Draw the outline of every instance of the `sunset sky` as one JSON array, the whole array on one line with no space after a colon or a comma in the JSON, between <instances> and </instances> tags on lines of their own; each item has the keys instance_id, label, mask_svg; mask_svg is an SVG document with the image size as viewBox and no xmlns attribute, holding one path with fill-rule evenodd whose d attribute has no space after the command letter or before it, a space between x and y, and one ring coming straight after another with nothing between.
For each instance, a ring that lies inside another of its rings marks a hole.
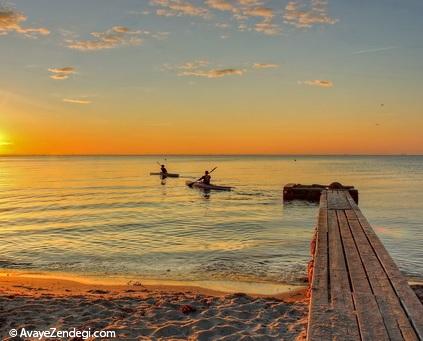
<instances>
[{"instance_id":1,"label":"sunset sky","mask_svg":"<svg viewBox=\"0 0 423 341\"><path fill-rule=\"evenodd\" d=\"M0 154L326 154L368 154L423 153L423 2L419 0L348 1L302 0L88 0L15 0L0 3Z\"/></svg>"}]
</instances>

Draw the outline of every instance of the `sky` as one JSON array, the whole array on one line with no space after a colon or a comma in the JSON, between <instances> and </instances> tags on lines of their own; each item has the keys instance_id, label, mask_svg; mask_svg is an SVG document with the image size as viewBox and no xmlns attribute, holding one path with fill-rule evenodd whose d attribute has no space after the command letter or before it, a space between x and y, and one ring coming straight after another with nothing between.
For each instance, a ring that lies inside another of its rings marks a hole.
<instances>
[{"instance_id":1,"label":"sky","mask_svg":"<svg viewBox=\"0 0 423 341\"><path fill-rule=\"evenodd\" d=\"M423 154L423 2L419 0L384 0L358 1L337 0L88 0L15 0L0 2L0 154L354 154Z\"/></svg>"}]
</instances>

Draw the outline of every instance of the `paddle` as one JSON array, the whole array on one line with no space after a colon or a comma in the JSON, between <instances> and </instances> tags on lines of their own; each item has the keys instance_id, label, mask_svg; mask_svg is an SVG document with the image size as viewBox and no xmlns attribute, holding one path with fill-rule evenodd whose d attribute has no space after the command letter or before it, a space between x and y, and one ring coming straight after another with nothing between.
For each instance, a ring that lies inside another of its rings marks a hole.
<instances>
[{"instance_id":1,"label":"paddle","mask_svg":"<svg viewBox=\"0 0 423 341\"><path fill-rule=\"evenodd\" d=\"M193 182L188 185L190 187L194 186L192 185L199 181L202 179L200 177L199 179ZM210 174L216 170L217 168L218 167L214 167L209 173Z\"/></svg>"},{"instance_id":2,"label":"paddle","mask_svg":"<svg viewBox=\"0 0 423 341\"><path fill-rule=\"evenodd\" d=\"M163 164L158 161L155 162L160 166ZM167 160L167 159L165 158L164 160L166 164Z\"/></svg>"}]
</instances>

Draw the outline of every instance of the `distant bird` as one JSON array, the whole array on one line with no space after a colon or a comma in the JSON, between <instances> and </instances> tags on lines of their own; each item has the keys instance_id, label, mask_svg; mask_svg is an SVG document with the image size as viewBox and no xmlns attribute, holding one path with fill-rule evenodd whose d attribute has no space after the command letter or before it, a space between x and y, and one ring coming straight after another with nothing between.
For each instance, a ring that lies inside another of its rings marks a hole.
<instances>
[{"instance_id":1,"label":"distant bird","mask_svg":"<svg viewBox=\"0 0 423 341\"><path fill-rule=\"evenodd\" d=\"M379 106L383 107L385 105L383 103Z\"/></svg>"},{"instance_id":2,"label":"distant bird","mask_svg":"<svg viewBox=\"0 0 423 341\"><path fill-rule=\"evenodd\" d=\"M377 126L380 126L380 124L378 123L374 124Z\"/></svg>"}]
</instances>

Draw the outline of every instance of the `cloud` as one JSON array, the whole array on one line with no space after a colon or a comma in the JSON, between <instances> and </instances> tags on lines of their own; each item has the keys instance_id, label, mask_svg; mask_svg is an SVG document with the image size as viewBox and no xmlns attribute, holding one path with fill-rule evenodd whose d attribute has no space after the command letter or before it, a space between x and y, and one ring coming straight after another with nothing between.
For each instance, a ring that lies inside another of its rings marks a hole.
<instances>
[{"instance_id":1,"label":"cloud","mask_svg":"<svg viewBox=\"0 0 423 341\"><path fill-rule=\"evenodd\" d=\"M242 76L245 72L245 70L239 69L229 68L227 69L218 69L204 70L200 70L184 71L179 73L178 75L181 76L191 76L209 78L221 78L225 76L232 75Z\"/></svg>"},{"instance_id":2,"label":"cloud","mask_svg":"<svg viewBox=\"0 0 423 341\"><path fill-rule=\"evenodd\" d=\"M205 60L196 60L194 61L186 62L182 64L178 65L164 64L163 70L175 71L178 76L189 76L193 77L214 78L221 78L226 76L233 75L242 76L246 71L245 69L235 68L231 68L215 67L211 66L209 61Z\"/></svg>"},{"instance_id":3,"label":"cloud","mask_svg":"<svg viewBox=\"0 0 423 341\"><path fill-rule=\"evenodd\" d=\"M204 67L210 64L207 60L195 60L197 61L187 62L181 65L177 66L177 69L184 70L194 70L199 68Z\"/></svg>"},{"instance_id":4,"label":"cloud","mask_svg":"<svg viewBox=\"0 0 423 341\"><path fill-rule=\"evenodd\" d=\"M201 77L206 78L221 78L227 76L242 76L250 70L255 69L266 69L277 68L280 66L278 64L266 63L255 63L251 64L247 63L242 64L246 67L240 68L235 68L225 67L220 64L213 64L206 60L196 60L177 65L165 64L162 70L174 71L179 76Z\"/></svg>"},{"instance_id":5,"label":"cloud","mask_svg":"<svg viewBox=\"0 0 423 341\"><path fill-rule=\"evenodd\" d=\"M260 0L237 0L238 3L242 5L251 6L257 6L262 4L262 1Z\"/></svg>"},{"instance_id":6,"label":"cloud","mask_svg":"<svg viewBox=\"0 0 423 341\"><path fill-rule=\"evenodd\" d=\"M256 23L254 27L255 31L262 33L266 35L272 35L270 36L278 35L281 33L281 29L278 24L274 24L271 20L271 18L265 18L262 22Z\"/></svg>"},{"instance_id":7,"label":"cloud","mask_svg":"<svg viewBox=\"0 0 423 341\"><path fill-rule=\"evenodd\" d=\"M279 66L278 64L266 63L254 63L253 66L253 68L258 69L262 69L275 68L279 68Z\"/></svg>"},{"instance_id":8,"label":"cloud","mask_svg":"<svg viewBox=\"0 0 423 341\"><path fill-rule=\"evenodd\" d=\"M339 20L330 17L327 10L328 0L309 0L309 4L296 0L298 1L291 1L286 5L285 10L283 17L285 23L293 25L300 28L307 28L311 27L316 24L335 24Z\"/></svg>"},{"instance_id":9,"label":"cloud","mask_svg":"<svg viewBox=\"0 0 423 341\"><path fill-rule=\"evenodd\" d=\"M24 14L13 9L5 8L0 5L0 35L6 35L10 32L15 32L21 34L25 36L34 38L40 35L44 36L50 34L50 31L46 28L35 28L29 27L25 28L20 25L28 19Z\"/></svg>"},{"instance_id":10,"label":"cloud","mask_svg":"<svg viewBox=\"0 0 423 341\"><path fill-rule=\"evenodd\" d=\"M69 78L69 75L74 74L76 71L77 70L73 67L64 67L60 68L50 68L47 70L51 72L52 73L54 73L49 77L55 80L64 80Z\"/></svg>"},{"instance_id":11,"label":"cloud","mask_svg":"<svg viewBox=\"0 0 423 341\"><path fill-rule=\"evenodd\" d=\"M274 12L273 9L266 7L251 7L253 8L248 8L243 11L243 15L250 17L258 17L271 18L274 16Z\"/></svg>"},{"instance_id":12,"label":"cloud","mask_svg":"<svg viewBox=\"0 0 423 341\"><path fill-rule=\"evenodd\" d=\"M212 9L223 11L229 11L233 13L233 18L239 21L244 21L250 18L265 18L270 19L274 17L276 12L271 8L262 6L262 2L254 0L239 0L234 2L230 2L226 0L206 0L206 4Z\"/></svg>"},{"instance_id":13,"label":"cloud","mask_svg":"<svg viewBox=\"0 0 423 341\"><path fill-rule=\"evenodd\" d=\"M181 16L183 15L204 17L208 15L208 10L204 8L195 5L187 1L183 0L151 0L150 4L154 6L159 6L160 8L156 10L156 14L160 16Z\"/></svg>"},{"instance_id":14,"label":"cloud","mask_svg":"<svg viewBox=\"0 0 423 341\"><path fill-rule=\"evenodd\" d=\"M50 78L56 80L64 80L69 78L69 76L65 74L53 74L55 75L51 75Z\"/></svg>"},{"instance_id":15,"label":"cloud","mask_svg":"<svg viewBox=\"0 0 423 341\"><path fill-rule=\"evenodd\" d=\"M305 84L305 85L321 87L325 88L329 88L333 87L333 82L329 80L305 80L307 81L302 81L298 83L301 84Z\"/></svg>"},{"instance_id":16,"label":"cloud","mask_svg":"<svg viewBox=\"0 0 423 341\"><path fill-rule=\"evenodd\" d=\"M361 54L372 53L385 51L394 49L398 49L401 47L395 46L387 46L389 47L384 47L368 49L356 51L351 54Z\"/></svg>"},{"instance_id":17,"label":"cloud","mask_svg":"<svg viewBox=\"0 0 423 341\"><path fill-rule=\"evenodd\" d=\"M232 11L234 8L233 4L225 0L206 0L206 4L211 8L216 9L222 11Z\"/></svg>"},{"instance_id":18,"label":"cloud","mask_svg":"<svg viewBox=\"0 0 423 341\"><path fill-rule=\"evenodd\" d=\"M278 24L274 23L275 11L269 7L259 6L260 2L252 1L239 1L240 6L232 8L233 18L239 22L240 22L238 29L241 31L251 31L247 22L252 20L256 20L258 18L263 20L259 22L256 22L253 26L252 30L261 33L268 35L276 35L280 34L282 30Z\"/></svg>"},{"instance_id":19,"label":"cloud","mask_svg":"<svg viewBox=\"0 0 423 341\"><path fill-rule=\"evenodd\" d=\"M169 17L174 16L195 16L210 19L216 18L215 12L227 12L233 17L231 18L239 23L237 26L239 31L254 31L269 35L276 35L280 33L281 29L279 24L273 22L273 19L277 17L275 10L269 7L263 6L264 1L260 0L206 0L194 2L193 0L151 0L149 5L158 7L155 12L156 15ZM228 23L220 23L215 24L220 28L225 28L229 27ZM256 21L261 19L261 23Z\"/></svg>"},{"instance_id":20,"label":"cloud","mask_svg":"<svg viewBox=\"0 0 423 341\"><path fill-rule=\"evenodd\" d=\"M55 68L49 68L48 71L55 73L71 74L75 73L76 69L73 67L71 67L67 66L69 67Z\"/></svg>"},{"instance_id":21,"label":"cloud","mask_svg":"<svg viewBox=\"0 0 423 341\"><path fill-rule=\"evenodd\" d=\"M68 40L67 43L68 43L67 47L73 49L84 51L93 51L98 50L115 48L126 45L140 45L143 41L140 37L142 33L141 31L130 31L130 29L124 26L115 26L110 29L104 32L92 32L91 35L95 39L87 40Z\"/></svg>"},{"instance_id":22,"label":"cloud","mask_svg":"<svg viewBox=\"0 0 423 341\"><path fill-rule=\"evenodd\" d=\"M63 102L74 104L76 104L85 105L93 103L89 100L81 99L69 98L65 98L64 97Z\"/></svg>"}]
</instances>

